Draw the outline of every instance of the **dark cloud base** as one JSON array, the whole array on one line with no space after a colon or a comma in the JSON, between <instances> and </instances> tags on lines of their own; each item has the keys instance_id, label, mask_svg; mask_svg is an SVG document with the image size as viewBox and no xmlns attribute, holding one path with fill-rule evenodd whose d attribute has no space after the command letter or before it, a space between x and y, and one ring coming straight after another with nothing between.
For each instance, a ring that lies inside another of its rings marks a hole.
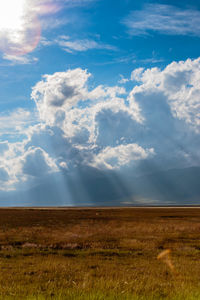
<instances>
[{"instance_id":1,"label":"dark cloud base","mask_svg":"<svg viewBox=\"0 0 200 300\"><path fill-rule=\"evenodd\" d=\"M200 167L194 167L182 169L173 169L166 171L162 171L153 173L136 178L130 170L128 178L126 178L119 173L112 171L100 171L95 168L80 168L77 172L70 175L64 172L62 175L51 175L47 177L38 185L27 190L22 191L0 192L0 206L111 206L144 205L196 205L200 204L200 187L199 183L200 173Z\"/></svg>"}]
</instances>

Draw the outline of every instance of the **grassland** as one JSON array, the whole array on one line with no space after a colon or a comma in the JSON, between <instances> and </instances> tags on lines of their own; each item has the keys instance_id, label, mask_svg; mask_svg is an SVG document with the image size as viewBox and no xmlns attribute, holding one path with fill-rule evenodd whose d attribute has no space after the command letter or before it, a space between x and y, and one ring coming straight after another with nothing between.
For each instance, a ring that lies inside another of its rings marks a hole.
<instances>
[{"instance_id":1,"label":"grassland","mask_svg":"<svg viewBox=\"0 0 200 300\"><path fill-rule=\"evenodd\" d=\"M101 209L0 209L0 299L63 299L126 300L154 300L167 299L180 300L191 299L196 300L200 299L200 208L137 208ZM171 249L171 259L174 269L170 268L164 259L157 260L157 256L165 249Z\"/></svg>"}]
</instances>

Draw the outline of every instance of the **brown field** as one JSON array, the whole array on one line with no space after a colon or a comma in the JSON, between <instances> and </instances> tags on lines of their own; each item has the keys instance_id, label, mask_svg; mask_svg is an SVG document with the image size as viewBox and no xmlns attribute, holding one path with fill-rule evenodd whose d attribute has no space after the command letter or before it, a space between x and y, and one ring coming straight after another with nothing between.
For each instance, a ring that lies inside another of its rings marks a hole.
<instances>
[{"instance_id":1,"label":"brown field","mask_svg":"<svg viewBox=\"0 0 200 300\"><path fill-rule=\"evenodd\" d=\"M91 209L79 208L81 209L0 209L0 299L103 299L134 299L145 299L149 300L160 299L200 299L200 208L113 208L105 209L101 208ZM158 260L157 256L165 249L170 249L171 253Z\"/></svg>"}]
</instances>

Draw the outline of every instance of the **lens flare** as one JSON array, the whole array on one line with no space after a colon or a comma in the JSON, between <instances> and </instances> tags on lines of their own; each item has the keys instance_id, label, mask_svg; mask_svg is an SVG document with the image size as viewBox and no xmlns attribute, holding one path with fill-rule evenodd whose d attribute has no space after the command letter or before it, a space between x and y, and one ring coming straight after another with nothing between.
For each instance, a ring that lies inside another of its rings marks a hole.
<instances>
[{"instance_id":1,"label":"lens flare","mask_svg":"<svg viewBox=\"0 0 200 300\"><path fill-rule=\"evenodd\" d=\"M25 4L25 0L16 0L18 1L12 0L1 0L0 3L0 31L5 30L14 30L21 29L22 27L22 21L24 12Z\"/></svg>"},{"instance_id":2,"label":"lens flare","mask_svg":"<svg viewBox=\"0 0 200 300\"><path fill-rule=\"evenodd\" d=\"M163 250L157 257L158 260L162 260L169 268L173 273L175 273L175 269L171 259L171 250L169 249L165 249L167 250Z\"/></svg>"},{"instance_id":3,"label":"lens flare","mask_svg":"<svg viewBox=\"0 0 200 300\"><path fill-rule=\"evenodd\" d=\"M11 55L23 55L30 52L34 50L40 40L41 30L40 22L32 6L31 1L23 0L1 0L0 3L0 50L5 53Z\"/></svg>"}]
</instances>

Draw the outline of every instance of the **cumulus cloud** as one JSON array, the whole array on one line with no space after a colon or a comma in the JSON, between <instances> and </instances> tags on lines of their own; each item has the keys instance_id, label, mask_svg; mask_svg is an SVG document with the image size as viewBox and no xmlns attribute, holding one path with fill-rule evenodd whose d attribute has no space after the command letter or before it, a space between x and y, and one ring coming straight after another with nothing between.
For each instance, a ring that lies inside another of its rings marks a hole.
<instances>
[{"instance_id":1,"label":"cumulus cloud","mask_svg":"<svg viewBox=\"0 0 200 300\"><path fill-rule=\"evenodd\" d=\"M8 173L4 168L0 168L0 182L3 181L8 181L9 177Z\"/></svg>"},{"instance_id":2,"label":"cumulus cloud","mask_svg":"<svg viewBox=\"0 0 200 300\"><path fill-rule=\"evenodd\" d=\"M21 161L22 165L22 170L23 174L36 177L42 177L48 174L49 173L57 171L57 168L54 162L44 150L40 148L31 148L26 152Z\"/></svg>"},{"instance_id":3,"label":"cumulus cloud","mask_svg":"<svg viewBox=\"0 0 200 300\"><path fill-rule=\"evenodd\" d=\"M96 116L103 108L118 112L120 109L129 113L128 107L124 104L124 100L120 96L126 94L125 88L116 86L112 87L106 87L101 85L91 90L88 89L88 81L91 76L92 75L85 70L79 69L69 70L65 72L58 72L52 75L45 75L43 80L37 83L32 92L32 98L35 102L41 119L47 124L53 126L58 126L62 128L68 138L73 138L77 140L85 140L85 142L95 140L95 130L96 132L95 120ZM78 104L81 102L87 102L87 105L82 109Z\"/></svg>"},{"instance_id":4,"label":"cumulus cloud","mask_svg":"<svg viewBox=\"0 0 200 300\"><path fill-rule=\"evenodd\" d=\"M9 147L9 146L7 141L3 141L5 142L0 142L0 155L1 155L10 148Z\"/></svg>"},{"instance_id":5,"label":"cumulus cloud","mask_svg":"<svg viewBox=\"0 0 200 300\"><path fill-rule=\"evenodd\" d=\"M10 190L15 188L15 183L19 182L18 181L16 175L18 169L19 171L18 164L18 157L20 156L21 152L19 151L15 151L17 147L17 143L14 145L8 143L6 148L2 153L1 151L0 162L0 168L1 172L0 179L1 183L0 186L0 190ZM21 181L23 181L22 176L21 179Z\"/></svg>"},{"instance_id":6,"label":"cumulus cloud","mask_svg":"<svg viewBox=\"0 0 200 300\"><path fill-rule=\"evenodd\" d=\"M7 190L13 189L17 186L21 186L25 182L29 182L29 184L32 184L39 179L43 178L49 174L57 172L58 168L56 164L54 159L43 149L39 147L33 146L28 147L26 139L21 142L13 143L8 143L8 146L1 156L0 161L0 170L1 168L0 176L2 175L1 181L4 181L1 185L0 190L6 189Z\"/></svg>"},{"instance_id":7,"label":"cumulus cloud","mask_svg":"<svg viewBox=\"0 0 200 300\"><path fill-rule=\"evenodd\" d=\"M98 168L115 169L117 169L121 167L129 164L133 161L136 161L144 159L154 154L154 149L144 149L138 145L136 144L131 144L123 145L123 144L116 147L107 147L100 152L95 156L91 165Z\"/></svg>"},{"instance_id":8,"label":"cumulus cloud","mask_svg":"<svg viewBox=\"0 0 200 300\"><path fill-rule=\"evenodd\" d=\"M159 100L159 104L168 105L174 118L182 119L198 132L200 129L200 106L199 95L200 89L198 83L198 79L200 75L200 58L193 60L189 59L185 61L175 62L171 63L163 70L155 68L144 70L141 68L137 69L132 72L132 78L133 78L141 83L140 85L136 85L131 92L129 97L130 105L136 108L136 119L144 120L145 117L141 107L143 105L141 100L137 101L141 96L145 99L153 106L153 98L160 97L164 101ZM145 103L145 107L147 107L147 103ZM158 117L159 113L157 113Z\"/></svg>"},{"instance_id":9,"label":"cumulus cloud","mask_svg":"<svg viewBox=\"0 0 200 300\"><path fill-rule=\"evenodd\" d=\"M144 68L140 68L142 67L138 68L132 71L131 76L131 80L134 81L138 81L138 83L141 79L141 76L144 70Z\"/></svg>"},{"instance_id":10,"label":"cumulus cloud","mask_svg":"<svg viewBox=\"0 0 200 300\"><path fill-rule=\"evenodd\" d=\"M56 114L58 113L58 118L60 118L60 114L58 112L59 111L64 113L68 110L75 106L79 101L87 100L87 88L86 86L87 80L92 75L85 70L78 68L73 70L69 70L66 72L59 72L52 75L44 75L43 77L44 79L36 84L36 85L33 89L31 97L35 102L40 115L40 118L51 124L55 123Z\"/></svg>"},{"instance_id":11,"label":"cumulus cloud","mask_svg":"<svg viewBox=\"0 0 200 300\"><path fill-rule=\"evenodd\" d=\"M33 87L32 98L35 102L39 117L33 123L29 123L32 117L31 113L23 110L18 110L9 114L0 115L1 134L25 132L25 136L21 137L21 142L9 142L0 143L0 165L2 178L7 178L0 187L5 189L46 177L56 172L69 177L77 173L85 174L86 168L96 169L100 172L121 172L128 169L133 170L137 174L153 170L200 165L199 149L200 145L199 136L200 125L199 120L199 95L200 59L188 60L180 62L174 62L162 69L154 68L146 69L140 68L132 71L131 78L133 85L132 90L128 92L123 86L108 86L100 85L90 89L90 81L91 75L88 71L79 68L62 72L57 72L51 75L46 75ZM87 177L91 169L87 169Z\"/></svg>"},{"instance_id":12,"label":"cumulus cloud","mask_svg":"<svg viewBox=\"0 0 200 300\"><path fill-rule=\"evenodd\" d=\"M142 10L136 10L131 12L122 22L128 27L130 35L145 35L150 33L148 32L157 32L162 34L171 35L179 35L200 36L200 10L190 9L192 8L182 9L175 6L162 4L146 4Z\"/></svg>"}]
</instances>

